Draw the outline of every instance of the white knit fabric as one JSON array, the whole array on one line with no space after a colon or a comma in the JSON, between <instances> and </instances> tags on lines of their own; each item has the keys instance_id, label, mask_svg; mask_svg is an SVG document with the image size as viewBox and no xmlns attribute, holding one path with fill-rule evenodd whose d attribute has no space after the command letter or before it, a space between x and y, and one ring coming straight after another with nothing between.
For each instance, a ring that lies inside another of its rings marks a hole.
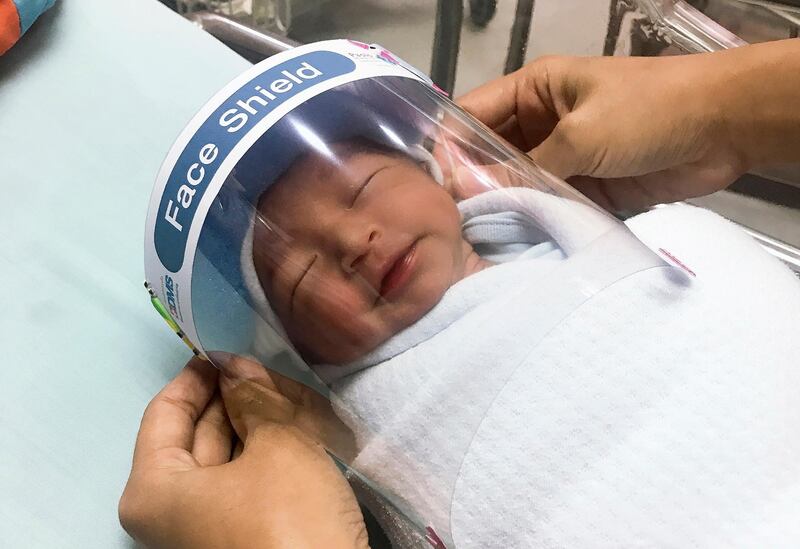
<instances>
[{"instance_id":1,"label":"white knit fabric","mask_svg":"<svg viewBox=\"0 0 800 549\"><path fill-rule=\"evenodd\" d=\"M333 386L342 416L356 432L361 451L354 465L457 547L796 547L800 538L800 327L800 281L737 228L712 213L686 206L673 206L631 219L629 226L650 246L667 250L697 274L690 282L670 267L654 267L626 277L597 292L545 331L549 310L557 305L550 276L532 265L530 278L509 275L496 297L429 338L385 362L342 379ZM597 255L596 268L612 268L616 258ZM491 268L502 274L520 264Z\"/></svg>"}]
</instances>

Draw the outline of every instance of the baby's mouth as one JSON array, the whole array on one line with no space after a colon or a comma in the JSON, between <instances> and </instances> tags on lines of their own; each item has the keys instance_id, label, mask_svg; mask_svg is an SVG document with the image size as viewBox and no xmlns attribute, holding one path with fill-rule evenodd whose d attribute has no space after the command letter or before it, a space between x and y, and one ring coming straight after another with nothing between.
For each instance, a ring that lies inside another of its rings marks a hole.
<instances>
[{"instance_id":1,"label":"baby's mouth","mask_svg":"<svg viewBox=\"0 0 800 549\"><path fill-rule=\"evenodd\" d=\"M397 295L407 284L410 280L416 263L416 240L411 245L400 253L389 265L388 269L383 275L379 291L380 297L385 300L390 301L392 297Z\"/></svg>"}]
</instances>

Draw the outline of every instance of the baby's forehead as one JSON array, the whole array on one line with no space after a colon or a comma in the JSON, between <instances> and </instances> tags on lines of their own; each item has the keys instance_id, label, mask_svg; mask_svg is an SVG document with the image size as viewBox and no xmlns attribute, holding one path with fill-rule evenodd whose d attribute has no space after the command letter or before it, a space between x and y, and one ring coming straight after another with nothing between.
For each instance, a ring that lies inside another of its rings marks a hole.
<instances>
[{"instance_id":1,"label":"baby's forehead","mask_svg":"<svg viewBox=\"0 0 800 549\"><path fill-rule=\"evenodd\" d=\"M288 237L282 238L281 228L293 230L305 226L329 203L337 203L359 184L360 180L373 168L396 156L356 142L333 143L329 148L331 154L309 152L299 157L258 199L255 236L261 243L281 247L286 247Z\"/></svg>"},{"instance_id":2,"label":"baby's forehead","mask_svg":"<svg viewBox=\"0 0 800 549\"><path fill-rule=\"evenodd\" d=\"M329 196L357 185L369 170L384 164L404 157L400 152L384 150L366 143L352 141L331 144L326 151L313 151L305 153L292 163L287 171L272 184L262 195L257 208L263 212L283 211L294 203L309 205L309 202L321 196Z\"/></svg>"}]
</instances>

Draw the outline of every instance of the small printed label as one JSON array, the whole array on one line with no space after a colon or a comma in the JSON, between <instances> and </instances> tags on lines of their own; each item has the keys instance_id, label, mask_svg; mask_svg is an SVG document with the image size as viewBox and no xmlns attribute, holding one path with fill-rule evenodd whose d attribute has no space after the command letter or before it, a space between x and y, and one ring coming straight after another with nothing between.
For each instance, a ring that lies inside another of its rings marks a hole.
<instances>
[{"instance_id":1,"label":"small printed label","mask_svg":"<svg viewBox=\"0 0 800 549\"><path fill-rule=\"evenodd\" d=\"M426 534L425 538L431 546L437 549L447 549L447 548L443 541L439 537L431 526L427 526L426 529Z\"/></svg>"},{"instance_id":2,"label":"small printed label","mask_svg":"<svg viewBox=\"0 0 800 549\"><path fill-rule=\"evenodd\" d=\"M353 40L348 40L348 42L366 51L360 54L350 54L352 58L357 56L361 59L368 59L370 58L380 60L389 64L399 66L430 86L440 93L445 96L449 96L449 94L436 85L429 76L389 51L378 44L368 44Z\"/></svg>"},{"instance_id":3,"label":"small printed label","mask_svg":"<svg viewBox=\"0 0 800 549\"><path fill-rule=\"evenodd\" d=\"M695 272L689 268L686 264L681 261L671 253L663 248L659 248L658 250L661 255L671 264L681 269L693 277L697 276Z\"/></svg>"}]
</instances>

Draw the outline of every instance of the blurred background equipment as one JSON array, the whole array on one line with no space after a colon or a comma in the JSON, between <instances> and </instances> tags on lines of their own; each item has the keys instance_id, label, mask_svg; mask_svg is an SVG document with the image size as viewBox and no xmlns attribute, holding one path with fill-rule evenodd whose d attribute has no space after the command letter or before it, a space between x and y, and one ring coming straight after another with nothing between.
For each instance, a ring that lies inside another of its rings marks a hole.
<instances>
[{"instance_id":1,"label":"blurred background equipment","mask_svg":"<svg viewBox=\"0 0 800 549\"><path fill-rule=\"evenodd\" d=\"M346 37L383 45L416 67L427 69L435 83L455 97L496 77L515 70L536 57L546 54L652 56L687 54L720 50L755 42L797 37L800 26L800 0L537 0L520 0L500 3L495 0L245 0L161 0L253 62L300 43ZM800 269L800 163L747 174L725 191L689 201L716 211L748 228L770 251Z\"/></svg>"},{"instance_id":2,"label":"blurred background equipment","mask_svg":"<svg viewBox=\"0 0 800 549\"><path fill-rule=\"evenodd\" d=\"M168 0L168 4L181 14L187 14L200 11L210 11L226 15L236 20L264 30L268 30L285 35L289 33L294 18L305 14L318 15L320 6L330 0Z\"/></svg>"}]
</instances>

